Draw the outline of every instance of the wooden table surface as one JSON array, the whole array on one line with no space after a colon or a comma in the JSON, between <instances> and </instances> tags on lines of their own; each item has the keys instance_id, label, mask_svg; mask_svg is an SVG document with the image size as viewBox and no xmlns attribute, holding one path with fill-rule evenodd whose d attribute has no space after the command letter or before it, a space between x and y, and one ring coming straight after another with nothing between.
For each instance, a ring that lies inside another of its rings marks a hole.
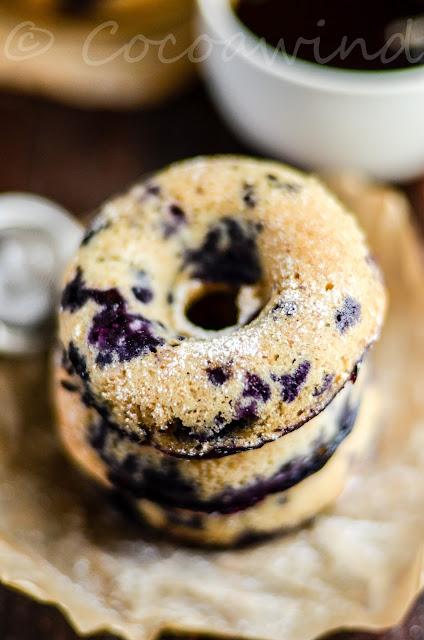
<instances>
[{"instance_id":1,"label":"wooden table surface","mask_svg":"<svg viewBox=\"0 0 424 640\"><path fill-rule=\"evenodd\" d=\"M123 189L141 175L162 167L172 161L200 154L229 153L250 153L231 134L216 114L201 88L196 85L183 95L159 108L139 113L86 112L37 99L0 93L0 129L1 133L0 192L14 190L31 191L56 200L74 213L81 216L92 210L110 195ZM60 613L53 608L40 605L20 594L0 586L0 640L77 640L76 636ZM424 596L400 627L380 634L341 633L334 637L338 640L384 640L424 640ZM419 183L407 187L415 204L424 204L424 190ZM111 635L96 635L97 640L113 640Z\"/></svg>"}]
</instances>

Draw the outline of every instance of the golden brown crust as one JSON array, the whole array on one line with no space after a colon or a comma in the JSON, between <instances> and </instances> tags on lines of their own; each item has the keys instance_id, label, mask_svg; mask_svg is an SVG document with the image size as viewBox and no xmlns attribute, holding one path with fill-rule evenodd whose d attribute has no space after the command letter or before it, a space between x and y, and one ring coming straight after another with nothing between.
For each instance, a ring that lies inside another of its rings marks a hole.
<instances>
[{"instance_id":1,"label":"golden brown crust","mask_svg":"<svg viewBox=\"0 0 424 640\"><path fill-rule=\"evenodd\" d=\"M110 419L138 440L174 455L197 458L222 455L259 446L282 436L321 411L348 380L357 361L379 335L386 307L386 291L356 222L315 178L308 177L279 164L236 157L200 158L177 164L104 206L96 225L100 229L80 250L66 272L67 294L79 287L84 302L77 308L65 304L60 317L60 338L66 350L71 344L87 367L90 391L97 403L108 407ZM183 315L188 286L210 287L211 280L228 287L228 268L240 258L243 267L237 281L241 311L244 298L263 307L254 321L219 332L203 331L189 325ZM95 292L117 289L122 298L119 319L128 328L131 319L143 318L147 347L135 355L120 347L127 340L120 328L109 353L99 325L109 306ZM151 300L141 302L133 295L135 286L149 289Z\"/></svg>"}]
</instances>

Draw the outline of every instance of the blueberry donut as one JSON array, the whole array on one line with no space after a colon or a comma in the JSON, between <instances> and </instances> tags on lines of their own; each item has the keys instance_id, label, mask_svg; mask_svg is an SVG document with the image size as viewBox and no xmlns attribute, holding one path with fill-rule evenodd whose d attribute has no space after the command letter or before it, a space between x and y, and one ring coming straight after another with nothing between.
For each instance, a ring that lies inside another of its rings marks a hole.
<instances>
[{"instance_id":1,"label":"blueberry donut","mask_svg":"<svg viewBox=\"0 0 424 640\"><path fill-rule=\"evenodd\" d=\"M363 451L374 425L366 354L379 335L387 306L384 283L355 220L318 181L277 163L238 157L213 157L181 162L135 186L130 192L103 205L66 272L59 317L60 347L57 354L55 392L59 429L68 452L92 477L130 497L144 518L154 526L194 542L223 545L297 526L331 502L343 488L352 458Z\"/></svg>"}]
</instances>

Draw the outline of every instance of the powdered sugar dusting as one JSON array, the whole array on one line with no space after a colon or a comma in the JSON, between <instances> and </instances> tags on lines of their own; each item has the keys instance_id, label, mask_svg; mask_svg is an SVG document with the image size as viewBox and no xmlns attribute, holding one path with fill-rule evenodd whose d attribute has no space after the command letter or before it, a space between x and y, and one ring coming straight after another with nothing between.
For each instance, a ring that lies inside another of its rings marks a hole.
<instances>
[{"instance_id":1,"label":"powdered sugar dusting","mask_svg":"<svg viewBox=\"0 0 424 640\"><path fill-rule=\"evenodd\" d=\"M117 288L126 302L128 317L142 317L156 342L152 351L131 352L125 362L112 358L100 369L96 364L96 347L86 343L99 307L91 302L71 314L65 311L61 320L61 340L66 346L72 339L86 356L92 377L92 392L108 402L115 421L134 433L149 432L156 446L185 455L204 455L219 446L252 447L277 437L281 427L288 431L299 423L299 416L313 415L346 381L364 350L378 335L385 308L384 287L366 257L369 253L355 221L317 181L277 164L242 158L202 158L173 166L103 207L102 217L113 223L78 259L87 287ZM253 288L256 307L251 311L252 296L238 295L243 321L219 331L205 331L186 321L186 305L209 286ZM194 434L216 429L216 419L224 425L236 419L248 376L270 387L270 400L260 408L257 420L242 433L198 445L189 440ZM304 361L311 364L295 398L281 392L281 380L292 380ZM214 385L207 374L212 368L231 366L232 375L224 384ZM163 232L175 203L184 214L184 224L177 224L170 235ZM149 285L148 304L143 291L137 300L135 274L142 272ZM314 395L327 371L334 371L336 377L322 397ZM149 197L140 196L150 183L155 185ZM254 196L245 202L245 184ZM247 268L252 252L257 252L257 260ZM181 426L179 435L173 436L176 424Z\"/></svg>"}]
</instances>

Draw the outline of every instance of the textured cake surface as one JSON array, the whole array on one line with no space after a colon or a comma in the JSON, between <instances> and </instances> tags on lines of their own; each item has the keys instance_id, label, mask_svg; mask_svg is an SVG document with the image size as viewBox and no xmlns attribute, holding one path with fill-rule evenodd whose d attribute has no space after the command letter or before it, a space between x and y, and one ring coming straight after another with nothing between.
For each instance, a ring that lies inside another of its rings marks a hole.
<instances>
[{"instance_id":1,"label":"textured cake surface","mask_svg":"<svg viewBox=\"0 0 424 640\"><path fill-rule=\"evenodd\" d=\"M75 401L77 394L70 378L58 367L57 390L61 431L68 451L83 468L87 467L102 484L119 488L133 498L149 498L165 506L186 508L207 513L217 512L232 513L245 509L263 500L268 494L283 492L322 468L353 429L361 402L364 387L368 381L367 366L363 365L357 381L351 381L320 414L306 423L303 427L274 442L269 443L258 449L216 459L191 459L177 458L131 440L125 432L109 421L99 416L95 410Z\"/></svg>"},{"instance_id":2,"label":"textured cake surface","mask_svg":"<svg viewBox=\"0 0 424 640\"><path fill-rule=\"evenodd\" d=\"M152 446L173 456L191 458L220 457L260 446L290 433L322 411L349 380L356 365L379 335L386 306L384 283L355 220L315 178L306 176L276 163L233 157L199 158L172 166L103 206L67 271L60 312L60 339L63 351L63 366L72 373L76 400L125 432L135 443ZM219 293L236 297L237 315L234 326L216 331L203 329L187 320L186 309L198 297Z\"/></svg>"}]
</instances>

